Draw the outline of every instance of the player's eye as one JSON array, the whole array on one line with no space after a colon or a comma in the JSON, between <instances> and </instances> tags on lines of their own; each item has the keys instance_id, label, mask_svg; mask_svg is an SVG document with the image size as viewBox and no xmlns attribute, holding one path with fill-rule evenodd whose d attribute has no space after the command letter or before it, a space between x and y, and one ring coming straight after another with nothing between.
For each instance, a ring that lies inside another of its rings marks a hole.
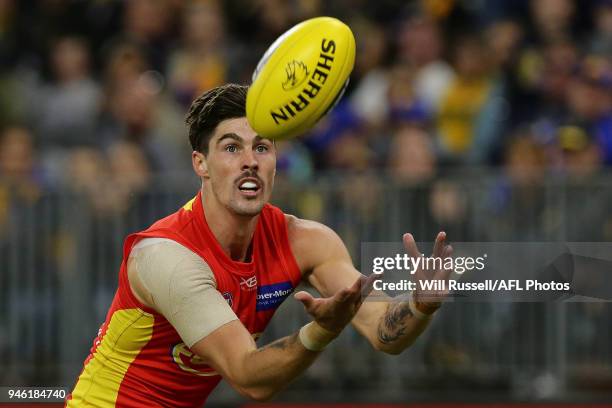
<instances>
[{"instance_id":1,"label":"player's eye","mask_svg":"<svg viewBox=\"0 0 612 408\"><path fill-rule=\"evenodd\" d=\"M255 149L257 151L255 152L261 153L265 152L269 150L268 146L261 144L259 145L257 145Z\"/></svg>"},{"instance_id":2,"label":"player's eye","mask_svg":"<svg viewBox=\"0 0 612 408\"><path fill-rule=\"evenodd\" d=\"M227 144L229 145L225 146L225 151L232 153L239 151L237 145L233 144Z\"/></svg>"}]
</instances>

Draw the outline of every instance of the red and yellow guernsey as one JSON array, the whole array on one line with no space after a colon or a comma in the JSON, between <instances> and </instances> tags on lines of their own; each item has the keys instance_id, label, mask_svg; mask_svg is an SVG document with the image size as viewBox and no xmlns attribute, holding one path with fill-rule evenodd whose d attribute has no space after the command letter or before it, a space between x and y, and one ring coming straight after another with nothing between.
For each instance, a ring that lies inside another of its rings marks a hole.
<instances>
[{"instance_id":1,"label":"red and yellow guernsey","mask_svg":"<svg viewBox=\"0 0 612 408\"><path fill-rule=\"evenodd\" d=\"M204 259L213 271L219 290L247 329L255 338L263 331L277 308L299 283L301 275L289 245L285 216L280 209L268 204L263 207L253 238L251 262L246 263L233 261L224 252L207 225L200 194L175 213L157 222L145 231L128 236L124 245L124 253L119 275L119 286L105 321L99 331L73 391L67 400L66 407L151 407L156 406L201 407L221 378L184 344L172 325L160 314L139 302L132 293L127 276L127 259L132 248L140 240L147 237L160 237L172 239L190 249Z\"/></svg>"}]
</instances>

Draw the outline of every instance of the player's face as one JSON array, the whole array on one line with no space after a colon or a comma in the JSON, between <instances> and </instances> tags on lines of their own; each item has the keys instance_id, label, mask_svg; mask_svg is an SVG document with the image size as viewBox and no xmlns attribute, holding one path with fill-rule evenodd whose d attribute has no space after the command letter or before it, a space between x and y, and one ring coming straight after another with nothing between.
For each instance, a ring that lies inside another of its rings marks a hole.
<instances>
[{"instance_id":1,"label":"player's face","mask_svg":"<svg viewBox=\"0 0 612 408\"><path fill-rule=\"evenodd\" d=\"M210 185L210 190L218 202L238 215L251 216L257 215L262 209L264 204L268 202L273 188L276 164L276 153L274 144L269 140L258 136L248 123L245 117L222 121L217 127L209 143L209 151L206 161L208 178L203 177Z\"/></svg>"}]
</instances>

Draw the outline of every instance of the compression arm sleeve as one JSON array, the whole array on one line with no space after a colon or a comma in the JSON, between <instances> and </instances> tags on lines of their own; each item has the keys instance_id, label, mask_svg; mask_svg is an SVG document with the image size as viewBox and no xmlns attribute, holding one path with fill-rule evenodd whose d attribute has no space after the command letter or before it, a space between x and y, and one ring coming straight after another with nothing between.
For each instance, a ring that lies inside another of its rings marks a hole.
<instances>
[{"instance_id":1,"label":"compression arm sleeve","mask_svg":"<svg viewBox=\"0 0 612 408\"><path fill-rule=\"evenodd\" d=\"M189 347L226 323L238 318L216 287L216 283L213 272L203 259L190 250L175 241L159 238L148 238L139 242L131 251L129 267L134 269L153 307L167 319L177 331L185 343Z\"/></svg>"}]
</instances>

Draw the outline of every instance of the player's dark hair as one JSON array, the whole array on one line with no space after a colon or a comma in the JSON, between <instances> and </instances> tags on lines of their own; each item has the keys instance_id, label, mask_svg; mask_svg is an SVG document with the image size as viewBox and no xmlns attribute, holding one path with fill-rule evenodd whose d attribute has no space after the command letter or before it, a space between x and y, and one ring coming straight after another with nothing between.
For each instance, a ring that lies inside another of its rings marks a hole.
<instances>
[{"instance_id":1,"label":"player's dark hair","mask_svg":"<svg viewBox=\"0 0 612 408\"><path fill-rule=\"evenodd\" d=\"M217 125L224 120L246 116L246 98L248 86L235 84L226 84L210 89L193 101L186 116L186 123L189 129L189 139L193 150L206 154L208 154L208 147L210 139Z\"/></svg>"}]
</instances>

